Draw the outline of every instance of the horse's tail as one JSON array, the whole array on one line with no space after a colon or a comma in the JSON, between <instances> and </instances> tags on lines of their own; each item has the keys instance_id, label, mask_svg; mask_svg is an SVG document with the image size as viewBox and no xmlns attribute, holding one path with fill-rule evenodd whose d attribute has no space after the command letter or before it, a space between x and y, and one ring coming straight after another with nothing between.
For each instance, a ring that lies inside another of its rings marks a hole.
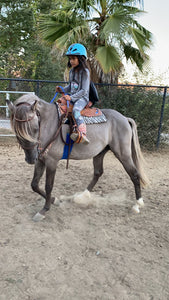
<instances>
[{"instance_id":1,"label":"horse's tail","mask_svg":"<svg viewBox=\"0 0 169 300\"><path fill-rule=\"evenodd\" d=\"M130 118L127 118L130 125L132 129L132 146L131 144L132 150L132 157L140 176L140 181L142 185L142 186L146 186L149 182L148 178L145 173L143 167L143 163L145 163L145 161L142 154L138 137L137 126L134 120Z\"/></svg>"}]
</instances>

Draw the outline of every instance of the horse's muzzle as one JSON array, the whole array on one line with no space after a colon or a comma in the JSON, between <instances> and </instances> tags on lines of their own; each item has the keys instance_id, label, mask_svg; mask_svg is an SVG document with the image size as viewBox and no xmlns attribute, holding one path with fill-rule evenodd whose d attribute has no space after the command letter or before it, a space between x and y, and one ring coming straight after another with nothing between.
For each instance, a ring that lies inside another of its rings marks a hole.
<instances>
[{"instance_id":1,"label":"horse's muzzle","mask_svg":"<svg viewBox=\"0 0 169 300\"><path fill-rule=\"evenodd\" d=\"M25 161L29 164L35 164L35 163L37 159L38 155L37 151L28 151L24 150L25 152Z\"/></svg>"},{"instance_id":2,"label":"horse's muzzle","mask_svg":"<svg viewBox=\"0 0 169 300\"><path fill-rule=\"evenodd\" d=\"M35 164L35 161L37 160L30 160L25 157L25 161L29 164Z\"/></svg>"}]
</instances>

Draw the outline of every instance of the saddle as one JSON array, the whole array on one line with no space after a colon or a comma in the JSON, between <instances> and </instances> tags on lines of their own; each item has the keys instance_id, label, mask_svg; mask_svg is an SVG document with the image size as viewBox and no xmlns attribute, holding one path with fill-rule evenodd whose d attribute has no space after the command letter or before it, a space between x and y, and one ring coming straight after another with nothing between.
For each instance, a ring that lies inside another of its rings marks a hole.
<instances>
[{"instance_id":1,"label":"saddle","mask_svg":"<svg viewBox=\"0 0 169 300\"><path fill-rule=\"evenodd\" d=\"M66 168L68 168L69 158L73 145L73 142L70 137L71 133L75 131L76 133L76 129L77 125L72 112L73 110L73 105L62 97L57 100L59 114L60 116L60 132L61 138L63 142L65 145L64 150L63 159L67 158L67 164ZM105 116L99 108L91 107L93 103L89 101L88 105L81 111L81 115L82 115L86 124L96 124L100 123L107 122L107 120ZM62 130L62 126L63 122L65 124L69 124L69 128L70 128L69 134L67 134L66 141L63 139ZM78 142L79 143L80 139Z\"/></svg>"},{"instance_id":2,"label":"saddle","mask_svg":"<svg viewBox=\"0 0 169 300\"><path fill-rule=\"evenodd\" d=\"M85 108L81 111L81 115L84 117L90 117L88 118L102 116L102 113L100 109L99 108L91 107L92 106L92 102L89 102L89 104L87 104ZM61 115L66 114L72 115L72 118L74 119L72 114L73 106L69 101L67 101L62 97L60 98L59 98L57 102L58 102L59 107Z\"/></svg>"}]
</instances>

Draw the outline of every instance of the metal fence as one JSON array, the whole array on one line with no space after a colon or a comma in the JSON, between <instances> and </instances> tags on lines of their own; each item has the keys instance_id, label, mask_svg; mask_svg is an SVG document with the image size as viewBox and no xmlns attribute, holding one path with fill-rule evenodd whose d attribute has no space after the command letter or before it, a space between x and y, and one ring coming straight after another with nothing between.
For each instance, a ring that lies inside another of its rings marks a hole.
<instances>
[{"instance_id":1,"label":"metal fence","mask_svg":"<svg viewBox=\"0 0 169 300\"><path fill-rule=\"evenodd\" d=\"M138 130L139 138L141 145L147 149L153 150L169 143L169 95L168 93L169 87L165 86L138 85L126 84L103 84L95 83L97 88L100 100L96 105L100 108L109 108L117 110L126 116L132 118L136 121ZM49 103L55 94L55 88L57 84L63 86L67 83L62 81L39 80L35 80L15 78L0 78L0 136L12 134L9 128L8 129L4 128L5 121L9 121L9 116L5 101L8 96L12 102L18 98L18 94L29 93L33 93Z\"/></svg>"},{"instance_id":2,"label":"metal fence","mask_svg":"<svg viewBox=\"0 0 169 300\"><path fill-rule=\"evenodd\" d=\"M5 103L5 105L0 105L1 112L0 115L0 136L15 136L11 131L10 120L10 116L8 107ZM5 100L10 100L12 94L18 95L17 96L17 97L22 95L25 94L35 94L34 92L30 92L14 91L1 91L0 89L0 94L3 95Z\"/></svg>"}]
</instances>

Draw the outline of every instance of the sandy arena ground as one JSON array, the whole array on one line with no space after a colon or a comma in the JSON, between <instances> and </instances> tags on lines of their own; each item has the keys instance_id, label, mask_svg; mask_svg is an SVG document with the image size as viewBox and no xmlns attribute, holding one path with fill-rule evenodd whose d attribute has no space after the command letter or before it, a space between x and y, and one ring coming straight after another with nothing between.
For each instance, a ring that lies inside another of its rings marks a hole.
<instances>
[{"instance_id":1,"label":"sandy arena ground","mask_svg":"<svg viewBox=\"0 0 169 300\"><path fill-rule=\"evenodd\" d=\"M66 199L62 195L69 196L84 190L88 184L93 174L92 160L82 161L70 161L68 170L66 170L66 160L59 163L54 186L53 194L62 200L59 207L53 205L45 220L36 223L31 219L43 206L44 200L32 191L30 185L32 179L34 167L27 164L24 160L24 152L14 143L0 143L0 183L1 212L0 225L0 300L169 300L169 151L149 153L144 153L147 164L145 168L151 182L150 186L142 191L145 205L140 214L134 214L131 209L135 202L135 198L133 186L128 176L112 153L108 153L104 161L104 174L95 187L91 195L92 204L83 206ZM44 177L40 185L44 186Z\"/></svg>"}]
</instances>

